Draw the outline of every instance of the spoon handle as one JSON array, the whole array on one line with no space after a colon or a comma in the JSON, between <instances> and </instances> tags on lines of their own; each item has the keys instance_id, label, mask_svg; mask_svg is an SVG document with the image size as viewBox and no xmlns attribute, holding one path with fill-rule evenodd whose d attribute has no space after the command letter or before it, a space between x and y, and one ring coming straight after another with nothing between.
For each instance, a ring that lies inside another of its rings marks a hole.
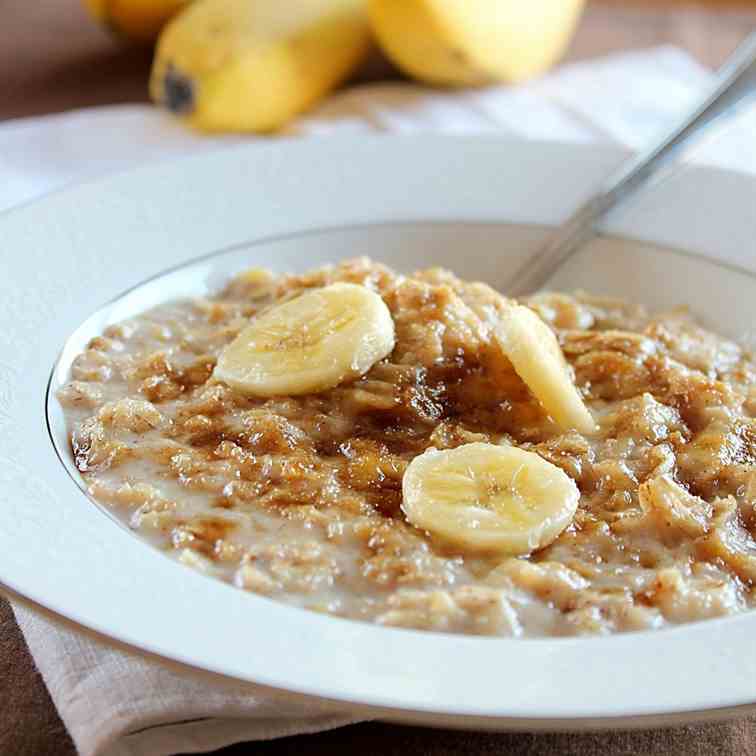
<instances>
[{"instance_id":1,"label":"spoon handle","mask_svg":"<svg viewBox=\"0 0 756 756\"><path fill-rule=\"evenodd\" d=\"M629 160L604 182L600 189L557 229L547 242L513 277L506 288L506 293L512 296L521 296L537 290L545 284L557 268L595 235L597 222L610 210L620 203L629 195L642 187L654 176L674 163L680 150L693 138L700 135L713 121L731 111L749 97L756 93L756 33L752 33L720 69L714 89L657 143Z\"/></svg>"}]
</instances>

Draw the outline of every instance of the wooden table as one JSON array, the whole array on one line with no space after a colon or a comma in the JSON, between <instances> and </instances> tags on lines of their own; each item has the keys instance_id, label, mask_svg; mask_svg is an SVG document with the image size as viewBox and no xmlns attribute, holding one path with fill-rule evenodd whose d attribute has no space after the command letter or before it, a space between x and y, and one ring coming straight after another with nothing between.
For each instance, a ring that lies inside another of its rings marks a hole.
<instances>
[{"instance_id":1,"label":"wooden table","mask_svg":"<svg viewBox=\"0 0 756 756\"><path fill-rule=\"evenodd\" d=\"M60 111L76 107L145 100L150 56L148 51L123 48L85 17L77 0L0 0L0 120ZM608 735L499 735L431 731L423 728L373 724L359 725L324 734L226 749L225 756L253 752L265 756L283 754L298 749L309 754L381 754L385 756L413 754L505 754L509 756L639 754L650 756L707 756L741 754L756 756L756 719L736 723ZM637 0L633 4L610 0L598 0L591 5L568 55L572 61L618 50L670 43L682 46L707 65L716 66L756 24L756 3L734 7L722 2L688 6L666 0ZM0 599L0 754L11 756L73 756L74 749L30 658L7 604Z\"/></svg>"}]
</instances>

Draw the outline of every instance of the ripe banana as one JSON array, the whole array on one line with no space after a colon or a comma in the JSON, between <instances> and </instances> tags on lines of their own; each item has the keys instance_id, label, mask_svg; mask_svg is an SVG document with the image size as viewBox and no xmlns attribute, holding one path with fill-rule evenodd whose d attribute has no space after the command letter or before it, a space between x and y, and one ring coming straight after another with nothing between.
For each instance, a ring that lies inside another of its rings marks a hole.
<instances>
[{"instance_id":1,"label":"ripe banana","mask_svg":"<svg viewBox=\"0 0 756 756\"><path fill-rule=\"evenodd\" d=\"M151 42L155 40L165 23L191 0L84 0L84 5L93 17L121 36L141 42Z\"/></svg>"},{"instance_id":2,"label":"ripe banana","mask_svg":"<svg viewBox=\"0 0 756 756\"><path fill-rule=\"evenodd\" d=\"M267 132L279 128L296 115L308 108L346 77L362 60L370 47L370 33L364 0L299 0L296 4L280 0L196 0L165 28L160 37L151 76L150 91L153 99L195 127L207 131Z\"/></svg>"},{"instance_id":3,"label":"ripe banana","mask_svg":"<svg viewBox=\"0 0 756 756\"><path fill-rule=\"evenodd\" d=\"M348 379L362 375L393 350L395 340L393 319L388 308L379 295L365 287L348 283L336 283L308 292L275 307L256 318L221 353L214 371L214 378L252 396L299 395L318 392L331 388Z\"/></svg>"},{"instance_id":4,"label":"ripe banana","mask_svg":"<svg viewBox=\"0 0 756 756\"><path fill-rule=\"evenodd\" d=\"M589 434L595 431L596 425L572 380L569 369L554 333L534 312L525 306L512 304L508 306L494 332L495 337L516 371L553 419L564 429L576 429L582 433Z\"/></svg>"},{"instance_id":5,"label":"ripe banana","mask_svg":"<svg viewBox=\"0 0 756 756\"><path fill-rule=\"evenodd\" d=\"M514 447L480 443L471 443L449 450L430 449L412 460L403 477L403 512L412 524L462 549L479 552L493 552L505 555L522 555L543 548L553 541L571 521L577 509L579 494L576 484L559 468L535 454Z\"/></svg>"},{"instance_id":6,"label":"ripe banana","mask_svg":"<svg viewBox=\"0 0 756 756\"><path fill-rule=\"evenodd\" d=\"M545 71L562 55L571 37L585 0L369 0L369 12L374 32L385 53L400 68L410 75L433 84L460 86L485 84L497 81L517 82Z\"/></svg>"}]
</instances>

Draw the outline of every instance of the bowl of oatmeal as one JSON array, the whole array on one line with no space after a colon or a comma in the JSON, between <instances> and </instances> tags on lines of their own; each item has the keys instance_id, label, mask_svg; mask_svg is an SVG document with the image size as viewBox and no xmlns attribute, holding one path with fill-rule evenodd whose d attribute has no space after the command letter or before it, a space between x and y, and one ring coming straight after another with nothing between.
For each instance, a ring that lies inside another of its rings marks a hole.
<instances>
[{"instance_id":1,"label":"bowl of oatmeal","mask_svg":"<svg viewBox=\"0 0 756 756\"><path fill-rule=\"evenodd\" d=\"M72 361L69 378L56 394L66 416L73 462L89 495L134 531L188 566L257 594L329 615L396 627L510 637L583 636L656 629L749 611L755 600L751 586L756 577L756 367L748 350L700 325L685 311L652 314L638 304L587 294L539 293L516 304L483 282L468 282L439 267L402 274L364 257L298 274L275 275L264 269L244 270L209 297L169 302L105 328ZM552 349L560 363L551 377Z\"/></svg>"},{"instance_id":2,"label":"bowl of oatmeal","mask_svg":"<svg viewBox=\"0 0 756 756\"><path fill-rule=\"evenodd\" d=\"M77 621L147 650L213 671L405 718L503 727L670 721L755 701L747 643L756 617L756 370L753 359L754 280L743 248L754 230L746 207L756 188L753 179L701 169L699 198L711 213L691 224L691 209L671 185L661 187L557 274L549 289L516 302L501 293L509 274L617 155L574 148L511 146L511 175L497 175L486 161L487 140L451 142L449 170L456 181L430 190L440 156L450 143L442 138L421 149L411 140L372 145L354 163L337 159L345 147L331 144L323 155L302 144L195 160L121 176L106 193L87 187L6 216L6 230L25 252L5 288L6 306L24 314L8 332L0 422L6 462L1 480L12 504L4 519L10 562L0 576L6 584ZM245 187L252 170L268 179L241 202L231 190L221 201L208 186ZM24 414L46 399L46 421L33 444ZM307 159L301 184L292 188L282 167ZM171 194L185 170L196 177L196 188ZM696 659L716 675L715 691L690 662ZM366 170L376 179L370 190L354 191ZM378 191L393 184L402 175L401 198ZM44 259L51 275L35 279L35 259ZM80 222L86 207L99 207L98 221ZM545 155L557 169L547 192ZM29 472L33 450L46 462ZM418 158L398 169L406 150ZM328 157L338 169L317 169Z\"/></svg>"}]
</instances>

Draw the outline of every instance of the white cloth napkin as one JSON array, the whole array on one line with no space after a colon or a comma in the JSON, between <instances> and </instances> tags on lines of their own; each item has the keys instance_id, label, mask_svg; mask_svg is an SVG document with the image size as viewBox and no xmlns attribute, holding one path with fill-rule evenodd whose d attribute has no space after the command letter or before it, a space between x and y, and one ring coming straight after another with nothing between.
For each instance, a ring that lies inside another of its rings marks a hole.
<instances>
[{"instance_id":1,"label":"white cloth napkin","mask_svg":"<svg viewBox=\"0 0 756 756\"><path fill-rule=\"evenodd\" d=\"M332 135L377 132L411 133L437 131L453 134L498 133L526 138L577 142L610 141L638 149L673 122L711 82L713 75L684 53L668 46L563 67L551 75L522 87L442 92L402 83L370 84L344 91L288 128L288 135ZM254 141L248 137L210 137L194 134L169 117L147 105L119 105L0 123L0 210L79 180L129 168L139 163ZM696 151L695 159L741 170L756 170L756 111L752 108L726 127L725 135Z\"/></svg>"},{"instance_id":2,"label":"white cloth napkin","mask_svg":"<svg viewBox=\"0 0 756 756\"><path fill-rule=\"evenodd\" d=\"M62 718L83 756L139 756L208 751L236 742L312 732L354 722L354 716L316 702L303 703L231 681L211 680L111 644L58 619L17 602L13 611ZM603 140L638 148L670 125L711 82L712 74L675 48L657 48L564 67L549 76L519 88L498 87L464 92L441 92L401 83L368 85L344 91L289 128L289 136L379 132L501 133L525 138L580 142ZM0 124L0 210L79 180L128 168L141 162L225 147L255 139L239 137L204 137L193 134L148 105L99 108ZM729 124L723 135L699 149L693 159L756 172L756 111L751 109Z\"/></svg>"}]
</instances>

